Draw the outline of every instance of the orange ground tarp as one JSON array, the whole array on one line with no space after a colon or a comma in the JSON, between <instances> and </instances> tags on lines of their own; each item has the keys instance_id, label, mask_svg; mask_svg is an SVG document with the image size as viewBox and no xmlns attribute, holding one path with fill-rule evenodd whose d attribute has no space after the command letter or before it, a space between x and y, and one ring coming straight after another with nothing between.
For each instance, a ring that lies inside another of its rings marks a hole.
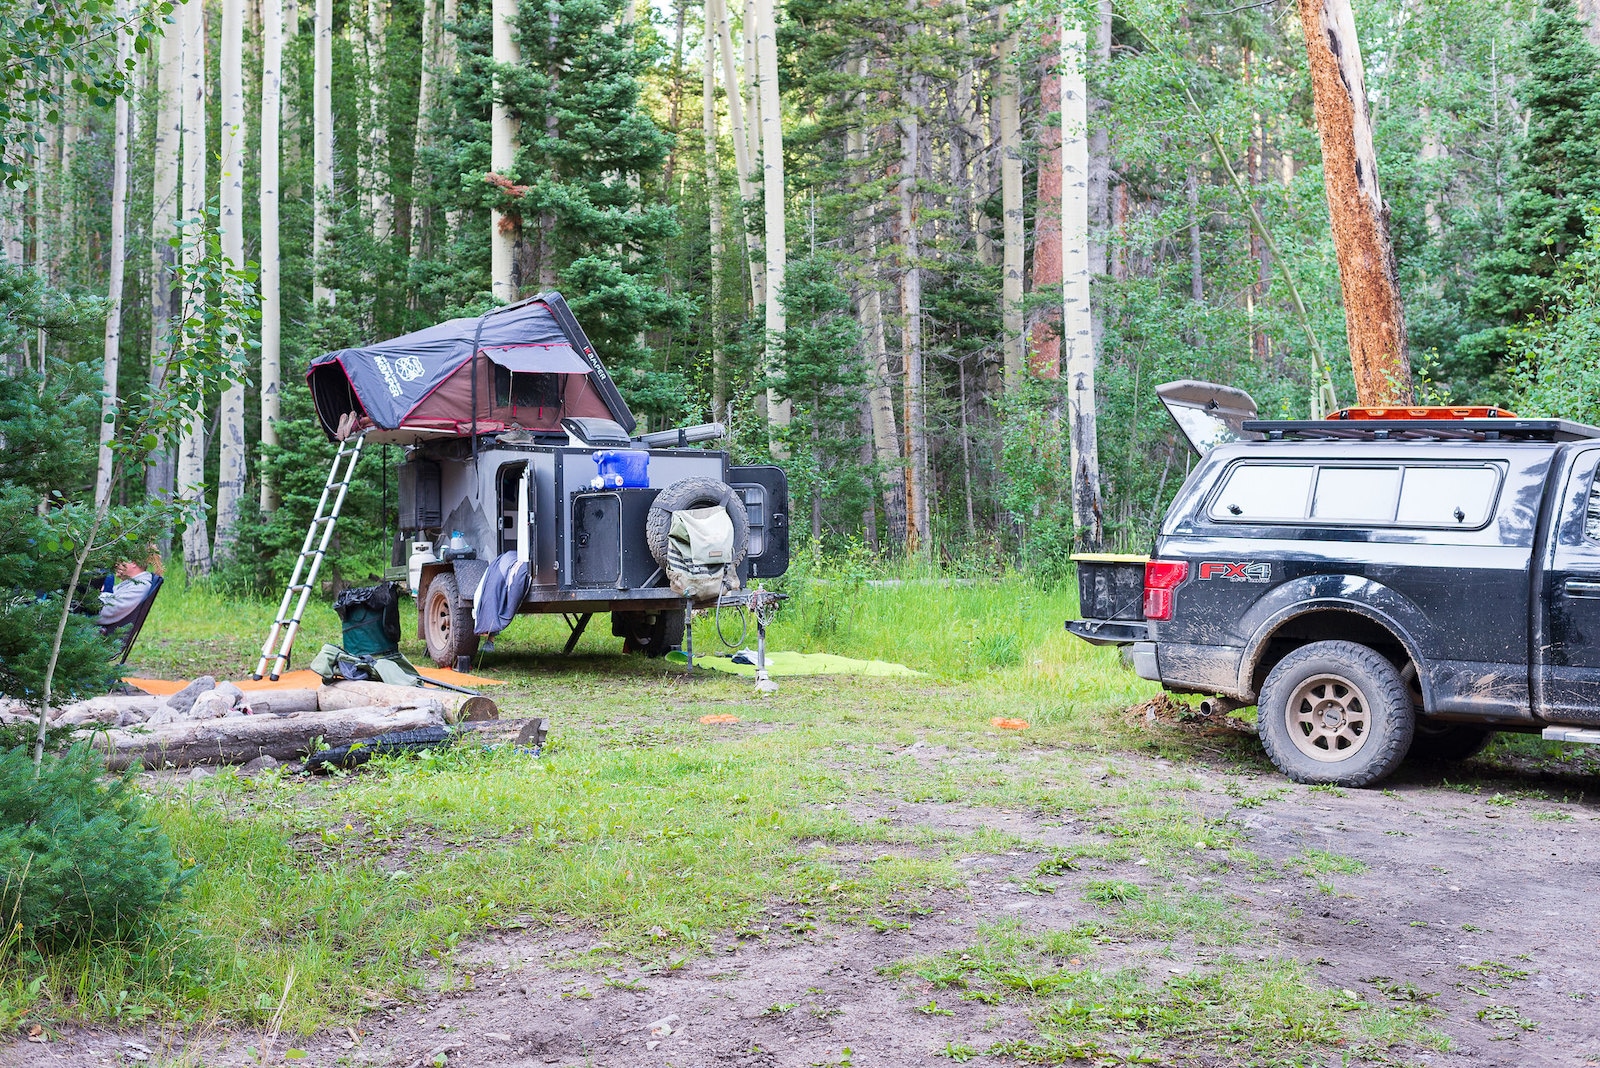
<instances>
[{"instance_id":1,"label":"orange ground tarp","mask_svg":"<svg viewBox=\"0 0 1600 1068\"><path fill-rule=\"evenodd\" d=\"M322 678L311 670L301 669L284 673L276 682L267 679L255 680L250 679L230 680L242 690L314 689L322 685ZM485 685L502 685L504 681L438 668L418 668L419 672L429 679L457 686L471 687ZM176 693L187 685L190 680L172 680L137 678L132 677L121 680L151 695L164 696Z\"/></svg>"}]
</instances>

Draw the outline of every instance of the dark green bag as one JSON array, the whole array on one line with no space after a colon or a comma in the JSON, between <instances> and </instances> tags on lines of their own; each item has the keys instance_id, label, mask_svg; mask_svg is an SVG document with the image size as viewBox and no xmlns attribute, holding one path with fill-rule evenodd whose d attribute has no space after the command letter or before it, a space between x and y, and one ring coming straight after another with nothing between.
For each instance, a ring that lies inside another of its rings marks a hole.
<instances>
[{"instance_id":1,"label":"dark green bag","mask_svg":"<svg viewBox=\"0 0 1600 1068\"><path fill-rule=\"evenodd\" d=\"M354 656L387 656L398 652L401 633L398 608L401 588L393 582L367 587L347 589L336 597L333 606L341 619L343 630L343 651Z\"/></svg>"}]
</instances>

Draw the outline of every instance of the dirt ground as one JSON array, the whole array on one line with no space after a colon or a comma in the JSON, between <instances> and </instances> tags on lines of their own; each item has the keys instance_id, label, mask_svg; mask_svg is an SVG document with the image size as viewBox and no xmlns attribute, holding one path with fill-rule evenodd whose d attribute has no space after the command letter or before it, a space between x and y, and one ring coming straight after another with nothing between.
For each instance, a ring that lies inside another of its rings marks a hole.
<instances>
[{"instance_id":1,"label":"dirt ground","mask_svg":"<svg viewBox=\"0 0 1600 1068\"><path fill-rule=\"evenodd\" d=\"M461 951L452 974L437 972L425 999L376 1011L350 1029L266 1042L265 1034L71 1030L44 1044L19 1042L0 1049L0 1066L86 1068L111 1064L283 1064L289 1048L305 1053L286 1063L421 1068L434 1065L796 1068L941 1064L949 1042L986 1050L998 1041L1034 1034L1025 1005L972 1003L883 971L895 962L971 945L976 924L1011 915L1029 927L1064 930L1098 913L1080 892L1089 878L1149 881L1137 858L1067 874L1054 894L1018 893L1038 864L1038 853L1014 852L964 859L965 889L935 893L929 912L881 934L860 925L810 927L778 912L751 938L729 934L713 953L687 959L677 970L592 972L558 965L594 947L596 935L556 924L498 932ZM1600 1065L1600 921L1594 907L1600 872L1600 780L1477 764L1461 769L1407 769L1383 791L1313 791L1269 774L1185 767L1202 783L1193 803L1239 828L1246 847L1281 867L1309 849L1361 861L1366 870L1261 880L1236 867L1214 888L1257 926L1242 955L1291 956L1313 967L1333 998L1348 989L1366 1001L1425 1002L1443 1013L1430 1023L1452 1039L1450 1053L1395 1048L1392 1062L1441 1068ZM1085 822L955 804L925 803L857 813L915 827L971 830L986 825L1047 847L1071 847L1095 835ZM1138 965L1153 973L1203 967L1221 951L1180 941L1097 947L1093 966ZM1128 776L1170 774L1169 762L1125 756L1102 761ZM1174 1063L1212 1063L1169 1047ZM937 995L939 1015L919 1010Z\"/></svg>"}]
</instances>

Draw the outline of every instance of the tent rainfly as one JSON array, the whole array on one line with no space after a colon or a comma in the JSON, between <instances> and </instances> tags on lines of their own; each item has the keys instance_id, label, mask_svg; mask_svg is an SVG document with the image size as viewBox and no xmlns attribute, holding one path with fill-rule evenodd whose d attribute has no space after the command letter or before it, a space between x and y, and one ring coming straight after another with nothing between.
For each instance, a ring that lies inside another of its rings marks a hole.
<instances>
[{"instance_id":1,"label":"tent rainfly","mask_svg":"<svg viewBox=\"0 0 1600 1068\"><path fill-rule=\"evenodd\" d=\"M458 318L375 345L332 352L314 360L306 374L319 420L331 438L349 412L357 415L356 429L368 429L369 442L412 445L430 439L512 430L559 430L562 417L611 418L631 434L637 424L561 295L552 290L471 318Z\"/></svg>"}]
</instances>

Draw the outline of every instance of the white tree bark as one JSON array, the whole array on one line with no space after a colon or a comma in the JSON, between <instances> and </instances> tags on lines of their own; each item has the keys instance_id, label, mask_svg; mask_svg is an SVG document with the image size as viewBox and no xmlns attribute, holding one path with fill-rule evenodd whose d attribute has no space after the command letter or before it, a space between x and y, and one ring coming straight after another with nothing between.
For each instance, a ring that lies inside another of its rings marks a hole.
<instances>
[{"instance_id":1,"label":"white tree bark","mask_svg":"<svg viewBox=\"0 0 1600 1068\"><path fill-rule=\"evenodd\" d=\"M368 173L365 184L374 236L381 245L394 235L393 198L389 188L389 164L386 126L381 105L384 87L383 66L386 44L386 22L381 0L366 0L365 58L367 83L363 88L365 109L366 140Z\"/></svg>"},{"instance_id":2,"label":"white tree bark","mask_svg":"<svg viewBox=\"0 0 1600 1068\"><path fill-rule=\"evenodd\" d=\"M1087 125L1086 38L1082 30L1064 29L1061 35L1060 61L1062 172L1061 184L1064 366L1068 385L1068 411L1074 523L1080 540L1087 548L1097 549L1103 540L1096 420L1095 379L1096 357L1091 309L1091 276L1089 260L1089 145Z\"/></svg>"},{"instance_id":3,"label":"white tree bark","mask_svg":"<svg viewBox=\"0 0 1600 1068\"><path fill-rule=\"evenodd\" d=\"M244 267L244 153L246 145L243 56L244 0L223 0L220 51L221 112L219 164L219 221L222 254L235 269ZM213 560L225 562L232 558L246 477L245 388L242 381L232 381L223 390L219 415L219 467ZM233 359L242 361L244 352L235 349Z\"/></svg>"},{"instance_id":4,"label":"white tree bark","mask_svg":"<svg viewBox=\"0 0 1600 1068\"><path fill-rule=\"evenodd\" d=\"M998 65L999 91L996 102L998 122L1002 204L1002 336L1004 383L1007 394L1014 392L1023 382L1026 345L1023 308L1025 257L1025 231L1022 148L1019 103L1019 78L1016 66L1017 35L1013 33L1002 41ZM1008 9L1003 8L1002 21L1007 17Z\"/></svg>"},{"instance_id":5,"label":"white tree bark","mask_svg":"<svg viewBox=\"0 0 1600 1068\"><path fill-rule=\"evenodd\" d=\"M281 110L282 104L283 0L262 0L263 38L260 137L260 176L259 197L260 231L261 373L260 387L261 445L274 447L278 442L277 423L280 413L281 369L281 331L279 203ZM262 471L259 502L264 515L278 508L279 498L275 481Z\"/></svg>"},{"instance_id":6,"label":"white tree bark","mask_svg":"<svg viewBox=\"0 0 1600 1068\"><path fill-rule=\"evenodd\" d=\"M496 300L509 303L517 298L517 287L514 275L515 220L494 208L491 212L491 291ZM503 87L497 72L491 110L491 171L502 176L509 176L515 167L517 125L510 109L503 100ZM520 57L513 26L517 10L516 0L492 0L492 37L493 59L497 68L517 63Z\"/></svg>"},{"instance_id":7,"label":"white tree bark","mask_svg":"<svg viewBox=\"0 0 1600 1068\"><path fill-rule=\"evenodd\" d=\"M127 94L116 97L114 108L113 167L107 320L104 333L104 350L102 420L100 424L96 488L96 500L109 500L114 456L110 448L114 427L109 420L118 407L118 390L124 273L126 254L126 204L128 187L129 107ZM130 51L128 35L118 33L117 67L124 70ZM116 17L120 23L128 16L128 0L117 0Z\"/></svg>"},{"instance_id":8,"label":"white tree bark","mask_svg":"<svg viewBox=\"0 0 1600 1068\"><path fill-rule=\"evenodd\" d=\"M786 233L785 222L786 192L775 36L775 16L773 0L756 0L757 39L756 43L760 106L766 261L766 298L765 305L766 361L769 374L780 374L780 357L786 321L782 292L786 267ZM778 398L776 389L768 389L768 428L781 431L791 422L791 401ZM785 455L781 446L774 441L774 456Z\"/></svg>"},{"instance_id":9,"label":"white tree bark","mask_svg":"<svg viewBox=\"0 0 1600 1068\"><path fill-rule=\"evenodd\" d=\"M730 20L726 0L707 0L708 6L714 6L721 53L725 96L728 104L731 132L734 145L740 203L739 216L751 284L752 307L765 307L765 254L760 238L749 223L756 195L751 175L755 167L755 155L745 119L739 80L735 69Z\"/></svg>"},{"instance_id":10,"label":"white tree bark","mask_svg":"<svg viewBox=\"0 0 1600 1068\"><path fill-rule=\"evenodd\" d=\"M189 238L184 249L185 263L193 267L204 254L199 235L206 207L207 158L209 146L206 134L206 41L203 0L188 0L180 10L180 27L183 39L182 76L183 180L182 211ZM197 405L180 438L177 477L178 492L191 503L183 539L185 568L192 577L208 574L211 568L211 548L208 534L204 490L205 414L203 401ZM204 292L190 291L179 295L184 309L196 308L206 300Z\"/></svg>"},{"instance_id":11,"label":"white tree bark","mask_svg":"<svg viewBox=\"0 0 1600 1068\"><path fill-rule=\"evenodd\" d=\"M704 166L704 178L707 188L711 266L710 304L709 308L713 374L711 418L714 422L726 418L727 382L722 329L722 278L725 262L720 176L718 163L719 127L716 99L716 29L714 23L715 5L708 1L706 8L702 89L702 123Z\"/></svg>"},{"instance_id":12,"label":"white tree bark","mask_svg":"<svg viewBox=\"0 0 1600 1068\"><path fill-rule=\"evenodd\" d=\"M906 446L905 489L907 530L906 552L920 555L931 551L928 446L925 415L920 261L921 257L921 218L918 182L922 154L920 116L925 100L925 77L919 73L910 73L903 96L905 113L900 123L902 152L898 188L901 242L900 310L902 315L901 348L904 377L904 420ZM908 9L915 13L919 0L909 0ZM921 26L911 27L913 37L922 33Z\"/></svg>"},{"instance_id":13,"label":"white tree bark","mask_svg":"<svg viewBox=\"0 0 1600 1068\"><path fill-rule=\"evenodd\" d=\"M315 0L314 26L313 147L313 192L315 197L313 220L313 298L315 303L334 302L334 292L328 284L327 237L330 226L333 192L333 160L334 138L332 122L332 0Z\"/></svg>"},{"instance_id":14,"label":"white tree bark","mask_svg":"<svg viewBox=\"0 0 1600 1068\"><path fill-rule=\"evenodd\" d=\"M459 63L459 46L453 29L459 21L459 0L441 0L441 24L439 30L440 77L447 77L456 73ZM446 222L447 242L453 241L461 229L461 212L459 208L448 208L446 212Z\"/></svg>"},{"instance_id":15,"label":"white tree bark","mask_svg":"<svg viewBox=\"0 0 1600 1068\"><path fill-rule=\"evenodd\" d=\"M422 0L422 9L419 88L416 128L416 145L412 181L412 190L421 190L425 180L424 149L432 144L433 116L440 58L440 32L437 0ZM413 195L409 233L409 255L414 260L423 254L429 220Z\"/></svg>"},{"instance_id":16,"label":"white tree bark","mask_svg":"<svg viewBox=\"0 0 1600 1068\"><path fill-rule=\"evenodd\" d=\"M168 242L176 234L179 211L180 151L182 136L182 55L183 37L180 10L179 24L168 28L162 36L155 78L156 94L152 184L150 320L150 380L152 389L159 388L166 374L173 309L172 273L177 255ZM170 446L163 445L151 454L145 474L147 496L155 500L169 500L175 488L174 458Z\"/></svg>"}]
</instances>

